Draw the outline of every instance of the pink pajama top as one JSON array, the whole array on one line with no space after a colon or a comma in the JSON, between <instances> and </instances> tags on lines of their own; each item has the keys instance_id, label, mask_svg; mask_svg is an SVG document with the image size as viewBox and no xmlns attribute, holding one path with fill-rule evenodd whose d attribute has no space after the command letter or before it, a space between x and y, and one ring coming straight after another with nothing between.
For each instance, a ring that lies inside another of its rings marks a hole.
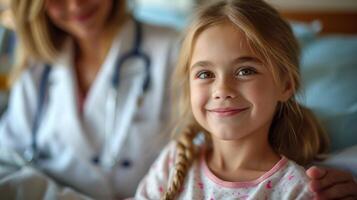
<instances>
[{"instance_id":1,"label":"pink pajama top","mask_svg":"<svg viewBox=\"0 0 357 200\"><path fill-rule=\"evenodd\" d=\"M237 199L249 200L286 199L312 199L313 195L308 188L308 180L304 168L298 165L294 162L284 157L279 161L267 172L256 180L244 182L230 182L222 180L213 174L208 167L204 158L204 150L203 153L193 163L187 174L183 187L176 199L196 199L200 200ZM167 186L173 175L176 151L176 142L171 142L161 153L161 154L151 167L148 173L141 182L136 192L135 199L153 199L157 200L162 197Z\"/></svg>"}]
</instances>

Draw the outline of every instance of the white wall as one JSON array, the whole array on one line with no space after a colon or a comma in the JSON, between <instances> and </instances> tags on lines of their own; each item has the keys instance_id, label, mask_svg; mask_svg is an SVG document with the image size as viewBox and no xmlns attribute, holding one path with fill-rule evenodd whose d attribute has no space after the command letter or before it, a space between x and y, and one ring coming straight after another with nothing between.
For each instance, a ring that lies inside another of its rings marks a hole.
<instances>
[{"instance_id":1,"label":"white wall","mask_svg":"<svg viewBox=\"0 0 357 200\"><path fill-rule=\"evenodd\" d=\"M357 0L265 0L268 2L275 6L275 7L279 9L290 10L306 10L331 11L329 10L338 11L338 10L345 11L357 11Z\"/></svg>"}]
</instances>

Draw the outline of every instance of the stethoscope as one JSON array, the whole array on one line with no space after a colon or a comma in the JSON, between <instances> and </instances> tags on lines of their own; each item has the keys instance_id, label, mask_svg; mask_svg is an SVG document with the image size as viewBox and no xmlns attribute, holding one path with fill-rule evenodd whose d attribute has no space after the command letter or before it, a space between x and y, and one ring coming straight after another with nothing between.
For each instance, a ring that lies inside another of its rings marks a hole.
<instances>
[{"instance_id":1,"label":"stethoscope","mask_svg":"<svg viewBox=\"0 0 357 200\"><path fill-rule=\"evenodd\" d=\"M106 106L105 141L106 139L103 152L111 154L111 156L107 156L107 159L100 160L99 156L95 156L92 160L94 164L103 163L103 165L112 167L118 159L112 154L117 154L109 149L107 144L111 135L114 131L116 119L116 113L118 98L118 92L120 80L120 69L125 63L132 59L141 59L144 63L145 72L141 88L137 97L137 103L141 102L143 97L149 88L151 80L150 67L151 69L151 62L149 56L141 50L142 38L142 25L138 21L134 20L135 28L135 35L133 47L132 49L117 58L115 62L115 67L110 81L111 87L108 96ZM30 163L36 163L40 160L50 158L49 153L42 150L38 147L37 140L38 129L43 117L43 109L48 89L48 80L52 68L50 64L46 64L40 80L39 89L39 97L37 103L37 108L31 130L31 142L30 147L27 148L24 153L24 158ZM131 116L133 116L134 111L132 108Z\"/></svg>"}]
</instances>

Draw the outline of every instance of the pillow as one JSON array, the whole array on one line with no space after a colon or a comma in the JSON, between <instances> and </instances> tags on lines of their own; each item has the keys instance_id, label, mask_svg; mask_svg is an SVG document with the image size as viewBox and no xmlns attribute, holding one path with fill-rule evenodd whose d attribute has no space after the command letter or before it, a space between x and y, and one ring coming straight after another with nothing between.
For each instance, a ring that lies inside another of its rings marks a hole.
<instances>
[{"instance_id":1,"label":"pillow","mask_svg":"<svg viewBox=\"0 0 357 200\"><path fill-rule=\"evenodd\" d=\"M331 139L331 150L334 151L343 149L357 144L357 58L356 54L357 50L357 36L348 36L337 35L322 37L311 42L302 49L301 65L302 87L302 91L300 95L299 102L312 109L318 117L326 129Z\"/></svg>"},{"instance_id":2,"label":"pillow","mask_svg":"<svg viewBox=\"0 0 357 200\"><path fill-rule=\"evenodd\" d=\"M318 164L322 164L322 165L339 169L351 172L354 177L357 177L357 161L356 157L357 153L357 145L350 147L343 150L335 154L330 155L328 159Z\"/></svg>"},{"instance_id":3,"label":"pillow","mask_svg":"<svg viewBox=\"0 0 357 200\"><path fill-rule=\"evenodd\" d=\"M142 21L152 24L155 24L163 26L169 26L181 30L187 23L188 18L192 13L192 9L194 5L194 1L190 0L170 0L172 1L162 0L149 1L143 0L138 0L133 4L128 6L132 8L134 16Z\"/></svg>"},{"instance_id":4,"label":"pillow","mask_svg":"<svg viewBox=\"0 0 357 200\"><path fill-rule=\"evenodd\" d=\"M320 21L316 20L310 23L294 21L291 21L289 22L291 26L293 32L295 36L299 42L300 46L303 47L307 45L316 39L317 35L319 34L322 29L322 25Z\"/></svg>"}]
</instances>

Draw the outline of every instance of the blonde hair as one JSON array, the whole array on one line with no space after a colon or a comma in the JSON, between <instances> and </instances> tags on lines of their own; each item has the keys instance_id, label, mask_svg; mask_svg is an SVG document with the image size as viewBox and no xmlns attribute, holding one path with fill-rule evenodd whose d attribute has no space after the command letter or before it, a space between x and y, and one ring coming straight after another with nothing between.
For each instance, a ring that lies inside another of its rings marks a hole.
<instances>
[{"instance_id":1,"label":"blonde hair","mask_svg":"<svg viewBox=\"0 0 357 200\"><path fill-rule=\"evenodd\" d=\"M45 0L11 0L11 10L13 14L15 22L15 27L18 40L18 43L16 51L16 59L15 68L12 74L11 83L23 69L28 66L29 59L33 60L50 63L58 56L66 38L71 36L69 34L61 30L52 23L45 11ZM108 17L109 21L107 22L110 24L115 23L126 16L126 4L124 0L113 0L113 6L111 16Z\"/></svg>"},{"instance_id":2,"label":"blonde hair","mask_svg":"<svg viewBox=\"0 0 357 200\"><path fill-rule=\"evenodd\" d=\"M259 57L272 73L275 82L281 84L286 80L290 81L293 92L293 94L289 100L285 102L279 102L276 111L269 133L269 142L274 151L302 165L309 163L319 155L327 150L328 144L328 139L326 134L314 116L312 112L298 104L296 100L295 95L300 86L299 61L299 47L290 27L282 18L276 10L262 0L220 0L203 6L199 8L194 19L186 32L182 45L178 63L174 73L173 92L173 99L177 106L172 113L175 124L174 133L181 133L176 135L178 146L176 165L173 179L170 183L163 199L174 199L184 181L185 177L190 165L193 161L195 157L186 155L194 155L194 148L192 141L196 134L201 131L205 133L204 129L195 121L190 106L189 77L189 69L193 47L200 33L210 27L228 22L240 29L245 35L250 46L255 54Z\"/></svg>"}]
</instances>

